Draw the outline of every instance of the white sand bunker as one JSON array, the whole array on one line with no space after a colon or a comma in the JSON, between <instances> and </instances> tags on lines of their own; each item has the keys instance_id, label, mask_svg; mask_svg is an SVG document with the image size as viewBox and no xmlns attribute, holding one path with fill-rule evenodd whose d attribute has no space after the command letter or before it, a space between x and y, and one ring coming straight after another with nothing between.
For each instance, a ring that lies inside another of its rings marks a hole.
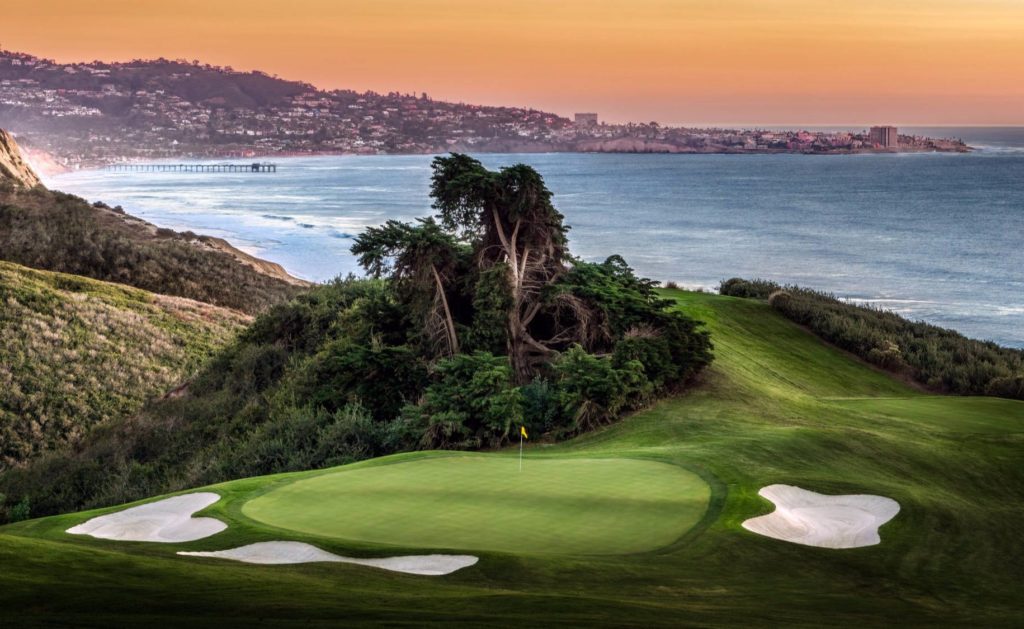
<instances>
[{"instance_id":1,"label":"white sand bunker","mask_svg":"<svg viewBox=\"0 0 1024 629\"><path fill-rule=\"evenodd\" d=\"M218 501L221 496L208 492L199 492L165 499L94 518L67 530L69 534L88 535L98 538L125 541L139 541L171 543L193 541L211 536L227 528L225 522L209 517L191 518L192 514Z\"/></svg>"},{"instance_id":2,"label":"white sand bunker","mask_svg":"<svg viewBox=\"0 0 1024 629\"><path fill-rule=\"evenodd\" d=\"M789 485L776 484L762 488L758 494L776 504L776 510L770 514L746 520L742 525L747 530L773 538L800 544L835 549L863 547L880 543L878 528L893 518L900 510L899 504L890 498L874 495L842 495L832 496L820 494Z\"/></svg>"},{"instance_id":3,"label":"white sand bunker","mask_svg":"<svg viewBox=\"0 0 1024 629\"><path fill-rule=\"evenodd\" d=\"M332 562L356 564L410 574L436 576L449 574L478 562L478 557L466 555L443 555L439 554L404 556L370 559L343 557L324 551L307 543L286 541L274 541L255 543L229 550L202 552L177 552L178 555L221 558L256 564L292 564L316 562Z\"/></svg>"}]
</instances>

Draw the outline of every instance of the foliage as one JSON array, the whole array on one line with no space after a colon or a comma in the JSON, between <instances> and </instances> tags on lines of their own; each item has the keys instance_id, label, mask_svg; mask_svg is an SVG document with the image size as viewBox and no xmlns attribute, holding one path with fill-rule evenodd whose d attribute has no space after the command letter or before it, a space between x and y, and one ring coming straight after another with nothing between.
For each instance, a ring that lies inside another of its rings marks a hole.
<instances>
[{"instance_id":1,"label":"foliage","mask_svg":"<svg viewBox=\"0 0 1024 629\"><path fill-rule=\"evenodd\" d=\"M719 293L723 295L746 298L768 299L771 294L779 290L780 286L776 283L768 280L757 279L747 280L740 278L731 278L721 282L719 288Z\"/></svg>"},{"instance_id":2,"label":"foliage","mask_svg":"<svg viewBox=\"0 0 1024 629\"><path fill-rule=\"evenodd\" d=\"M506 320L512 305L508 284L508 272L505 264L500 263L480 271L474 279L474 292L472 300L472 322L466 334L468 349L500 354L507 352L507 343Z\"/></svg>"},{"instance_id":3,"label":"foliage","mask_svg":"<svg viewBox=\"0 0 1024 629\"><path fill-rule=\"evenodd\" d=\"M417 401L427 380L426 365L417 354L407 346L389 347L370 347L354 344L346 338L330 343L307 363L294 388L295 395L314 407L333 412L350 403L359 403L366 407L375 419L384 420L396 417L405 403Z\"/></svg>"},{"instance_id":4,"label":"foliage","mask_svg":"<svg viewBox=\"0 0 1024 629\"><path fill-rule=\"evenodd\" d=\"M612 351L616 366L622 369L629 360L637 360L643 365L645 375L658 392L679 387L702 370L712 359L710 338L697 321L670 307L673 302L661 298L656 290L657 282L637 277L621 257L613 255L600 265L576 261L571 270L552 290L562 294L569 294L590 305L589 311L598 314L580 325L588 325L591 331L580 335L590 340L589 350Z\"/></svg>"},{"instance_id":5,"label":"foliage","mask_svg":"<svg viewBox=\"0 0 1024 629\"><path fill-rule=\"evenodd\" d=\"M31 517L31 511L30 500L28 496L24 496L19 502L9 509L8 516L10 522L14 523L27 520Z\"/></svg>"},{"instance_id":6,"label":"foliage","mask_svg":"<svg viewBox=\"0 0 1024 629\"><path fill-rule=\"evenodd\" d=\"M614 420L620 411L632 402L645 399L649 383L643 372L643 364L635 360L630 360L618 367L610 360L589 354L576 344L561 355L555 365L555 376L562 389L562 396L566 413L572 417L572 430L577 433L593 429Z\"/></svg>"},{"instance_id":7,"label":"foliage","mask_svg":"<svg viewBox=\"0 0 1024 629\"><path fill-rule=\"evenodd\" d=\"M568 254L566 232L562 216L551 203L552 194L547 188L540 174L527 165L519 164L493 171L488 170L478 161L466 155L454 154L434 159L431 193L440 222L453 238L461 238L472 248L473 258L483 270L499 265L506 272L509 307L505 317L507 352L516 383L524 384L540 373L556 352L555 343L561 340L559 332L534 325L545 306L545 289L564 274Z\"/></svg>"},{"instance_id":8,"label":"foliage","mask_svg":"<svg viewBox=\"0 0 1024 629\"><path fill-rule=\"evenodd\" d=\"M460 257L466 253L453 236L443 231L433 219L421 219L416 226L390 220L380 227L371 227L355 239L352 251L370 275L377 278L389 275L397 290L403 294L411 316L423 322L423 336L432 348L443 345L443 354L450 356L459 353L459 341L447 293Z\"/></svg>"},{"instance_id":9,"label":"foliage","mask_svg":"<svg viewBox=\"0 0 1024 629\"><path fill-rule=\"evenodd\" d=\"M735 278L722 283L720 292L725 295L767 299L773 308L791 320L806 327L823 339L884 369L906 374L923 385L934 390L962 395L989 395L1024 400L1024 351L1001 347L994 343L967 338L957 332L921 322L910 322L893 312L843 301L830 294L792 286L783 286L763 280L746 281Z\"/></svg>"},{"instance_id":10,"label":"foliage","mask_svg":"<svg viewBox=\"0 0 1024 629\"><path fill-rule=\"evenodd\" d=\"M189 298L250 313L254 313L294 296L301 288L280 278L269 275L225 252L212 239L165 230L149 232L152 226L101 204L95 207L77 197L37 187L29 192L0 187L0 258L30 267L79 275L133 286L157 293Z\"/></svg>"},{"instance_id":11,"label":"foliage","mask_svg":"<svg viewBox=\"0 0 1024 629\"><path fill-rule=\"evenodd\" d=\"M425 391L420 411L425 418L427 427L421 442L425 447L456 448L474 448L496 446L505 442L514 427L522 424L522 395L518 387L514 386L507 357L478 352L471 354L462 354L440 362L436 365L434 381Z\"/></svg>"},{"instance_id":12,"label":"foliage","mask_svg":"<svg viewBox=\"0 0 1024 629\"><path fill-rule=\"evenodd\" d=\"M0 391L0 469L23 464L44 451L78 443L91 428L137 412L147 400L165 394L195 372L214 350L228 343L248 319L235 312L181 299L154 295L138 290L73 276L33 270L0 261Z\"/></svg>"},{"instance_id":13,"label":"foliage","mask_svg":"<svg viewBox=\"0 0 1024 629\"><path fill-rule=\"evenodd\" d=\"M465 155L435 159L432 190L439 216L408 224L390 221L359 236L353 248L371 278L337 280L267 309L234 343L212 359L179 396L151 403L138 415L94 433L79 449L43 458L34 465L0 477L0 488L12 496L30 496L39 514L123 502L166 491L239 477L309 469L416 448L493 448L507 444L519 424L530 427L535 440L564 438L609 422L685 385L711 361L711 343L701 325L658 296L655 282L638 277L617 255L598 265L570 258L563 223L539 174L523 164L492 172Z\"/></svg>"}]
</instances>

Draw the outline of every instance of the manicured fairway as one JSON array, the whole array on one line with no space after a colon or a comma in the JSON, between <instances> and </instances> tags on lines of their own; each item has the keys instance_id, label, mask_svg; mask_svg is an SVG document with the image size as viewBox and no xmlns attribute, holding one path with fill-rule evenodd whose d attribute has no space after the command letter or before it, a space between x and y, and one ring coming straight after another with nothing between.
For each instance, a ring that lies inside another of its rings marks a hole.
<instances>
[{"instance_id":1,"label":"manicured fairway","mask_svg":"<svg viewBox=\"0 0 1024 629\"><path fill-rule=\"evenodd\" d=\"M515 457L489 455L441 456L415 461L336 472L290 483L244 504L242 514L265 524L319 536L408 547L500 551L520 553L619 554L652 550L671 544L700 520L707 508L711 488L698 476L676 465L624 458L527 458L521 473Z\"/></svg>"},{"instance_id":2,"label":"manicured fairway","mask_svg":"<svg viewBox=\"0 0 1024 629\"><path fill-rule=\"evenodd\" d=\"M927 397L879 399L865 398L833 401L838 405L851 410L884 418L890 421L907 422L928 430L967 434L1010 434L1024 432L1024 417L1021 413L1021 402L999 398L934 396ZM992 420L999 417L999 421Z\"/></svg>"}]
</instances>

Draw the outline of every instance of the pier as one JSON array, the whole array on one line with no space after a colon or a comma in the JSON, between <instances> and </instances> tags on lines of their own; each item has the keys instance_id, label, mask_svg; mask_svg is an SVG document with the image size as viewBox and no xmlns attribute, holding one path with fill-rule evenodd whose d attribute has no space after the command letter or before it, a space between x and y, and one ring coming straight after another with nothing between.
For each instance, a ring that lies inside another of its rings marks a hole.
<instances>
[{"instance_id":1,"label":"pier","mask_svg":"<svg viewBox=\"0 0 1024 629\"><path fill-rule=\"evenodd\" d=\"M185 163L173 164L163 164L159 163L149 164L133 164L129 163L108 165L105 170L116 172L184 172L207 173L276 173L277 165L273 163L259 162L246 164L189 164Z\"/></svg>"}]
</instances>

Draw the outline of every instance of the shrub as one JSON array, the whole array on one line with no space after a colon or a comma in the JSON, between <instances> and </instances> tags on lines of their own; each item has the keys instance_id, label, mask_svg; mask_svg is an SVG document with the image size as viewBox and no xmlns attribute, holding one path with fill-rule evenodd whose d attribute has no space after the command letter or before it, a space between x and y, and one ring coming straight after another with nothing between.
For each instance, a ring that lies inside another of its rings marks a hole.
<instances>
[{"instance_id":1,"label":"shrub","mask_svg":"<svg viewBox=\"0 0 1024 629\"><path fill-rule=\"evenodd\" d=\"M612 360L589 354L577 344L561 355L554 366L557 381L563 393L564 411L573 418L572 430L577 433L592 429L612 421L620 411L631 403L644 398L649 384L643 373L643 366L638 360L630 360L617 369Z\"/></svg>"},{"instance_id":2,"label":"shrub","mask_svg":"<svg viewBox=\"0 0 1024 629\"><path fill-rule=\"evenodd\" d=\"M308 400L311 405L333 412L350 403L362 403L379 422L396 417L407 402L415 402L426 384L427 372L425 364L413 350L406 346L392 347L365 347L344 339L330 344L307 363L294 389L296 396Z\"/></svg>"},{"instance_id":3,"label":"shrub","mask_svg":"<svg viewBox=\"0 0 1024 629\"><path fill-rule=\"evenodd\" d=\"M1001 347L993 343L969 339L954 331L921 322L909 321L893 312L843 301L830 294L792 286L781 288L775 284L759 280L747 281L734 278L722 283L723 293L760 299L770 289L768 300L772 308L791 320L807 328L819 337L884 369L907 374L921 384L939 391L964 395L988 395L1024 399L1024 351Z\"/></svg>"},{"instance_id":4,"label":"shrub","mask_svg":"<svg viewBox=\"0 0 1024 629\"><path fill-rule=\"evenodd\" d=\"M1017 375L1015 376L1004 376L993 378L988 384L986 388L985 394L993 396L1024 400L1024 375Z\"/></svg>"},{"instance_id":5,"label":"shrub","mask_svg":"<svg viewBox=\"0 0 1024 629\"><path fill-rule=\"evenodd\" d=\"M513 385L511 368L506 357L477 352L472 354L461 354L438 363L432 384L426 388L421 409L428 426L421 442L429 447L493 447L506 443L513 428L522 423L522 395L520 389Z\"/></svg>"},{"instance_id":6,"label":"shrub","mask_svg":"<svg viewBox=\"0 0 1024 629\"><path fill-rule=\"evenodd\" d=\"M564 435L572 419L572 414L567 414L562 399L561 391L546 378L537 378L530 383L521 387L523 419L523 424L527 429L530 435L550 434L556 437Z\"/></svg>"},{"instance_id":7,"label":"shrub","mask_svg":"<svg viewBox=\"0 0 1024 629\"><path fill-rule=\"evenodd\" d=\"M778 291L781 287L776 283L771 281L759 279L749 280L734 277L720 282L719 291L721 295L731 296L745 298L768 299L772 293Z\"/></svg>"},{"instance_id":8,"label":"shrub","mask_svg":"<svg viewBox=\"0 0 1024 629\"><path fill-rule=\"evenodd\" d=\"M28 520L31 516L30 500L28 496L25 496L15 505L8 510L8 518L10 522L18 522Z\"/></svg>"}]
</instances>

